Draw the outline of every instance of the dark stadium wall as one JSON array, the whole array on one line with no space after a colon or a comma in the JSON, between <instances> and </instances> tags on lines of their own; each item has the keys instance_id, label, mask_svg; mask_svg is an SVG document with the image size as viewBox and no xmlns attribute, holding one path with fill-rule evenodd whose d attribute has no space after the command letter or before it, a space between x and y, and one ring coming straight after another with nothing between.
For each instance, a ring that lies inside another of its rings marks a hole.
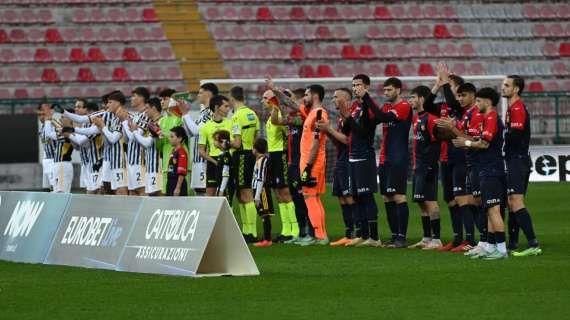
<instances>
[{"instance_id":1,"label":"dark stadium wall","mask_svg":"<svg viewBox=\"0 0 570 320\"><path fill-rule=\"evenodd\" d=\"M36 115L0 115L0 134L1 138L0 149L1 150L0 163L37 163L39 155L38 140L38 121Z\"/></svg>"}]
</instances>

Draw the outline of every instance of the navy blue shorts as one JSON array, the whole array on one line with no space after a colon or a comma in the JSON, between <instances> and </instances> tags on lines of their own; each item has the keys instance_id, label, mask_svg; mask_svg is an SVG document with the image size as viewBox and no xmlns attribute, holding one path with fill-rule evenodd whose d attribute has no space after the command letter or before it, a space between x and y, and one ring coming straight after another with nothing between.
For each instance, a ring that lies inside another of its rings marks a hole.
<instances>
[{"instance_id":1,"label":"navy blue shorts","mask_svg":"<svg viewBox=\"0 0 570 320\"><path fill-rule=\"evenodd\" d=\"M269 185L272 188L285 188L289 186L288 177L288 156L287 151L278 151L276 152L269 152L269 165L268 169Z\"/></svg>"},{"instance_id":2,"label":"navy blue shorts","mask_svg":"<svg viewBox=\"0 0 570 320\"><path fill-rule=\"evenodd\" d=\"M408 168L407 163L403 164L393 164L385 163L379 166L378 170L378 174L380 185L380 191L382 195L406 194L407 190L407 184Z\"/></svg>"},{"instance_id":3,"label":"navy blue shorts","mask_svg":"<svg viewBox=\"0 0 570 320\"><path fill-rule=\"evenodd\" d=\"M449 202L454 200L455 196L453 190L453 164L446 162L441 162L440 174L440 178L443 191L443 195L444 201Z\"/></svg>"},{"instance_id":4,"label":"navy blue shorts","mask_svg":"<svg viewBox=\"0 0 570 320\"><path fill-rule=\"evenodd\" d=\"M333 178L332 195L336 197L343 197L352 196L351 187L351 180L349 167L349 163L346 161L337 161L335 165Z\"/></svg>"},{"instance_id":5,"label":"navy blue shorts","mask_svg":"<svg viewBox=\"0 0 570 320\"><path fill-rule=\"evenodd\" d=\"M478 168L475 166L468 166L466 169L466 174L465 178L466 180L465 184L467 192L467 194L470 194L474 196L472 197L480 197L481 195L479 172Z\"/></svg>"},{"instance_id":6,"label":"navy blue shorts","mask_svg":"<svg viewBox=\"0 0 570 320\"><path fill-rule=\"evenodd\" d=\"M516 157L510 159L506 161L507 169L507 195L516 194L526 194L528 186L531 169L531 161L530 157Z\"/></svg>"},{"instance_id":7,"label":"navy blue shorts","mask_svg":"<svg viewBox=\"0 0 570 320\"><path fill-rule=\"evenodd\" d=\"M365 159L357 160L353 159L349 161L350 185L351 190L353 195L356 196L374 193L378 191L378 184L376 176L374 173L377 171L376 161L374 156Z\"/></svg>"},{"instance_id":8,"label":"navy blue shorts","mask_svg":"<svg viewBox=\"0 0 570 320\"><path fill-rule=\"evenodd\" d=\"M291 194L299 193L302 197L302 188L300 182L300 169L298 164L290 164L288 167L288 177L289 187Z\"/></svg>"},{"instance_id":9,"label":"navy blue shorts","mask_svg":"<svg viewBox=\"0 0 570 320\"><path fill-rule=\"evenodd\" d=\"M489 177L485 176L480 178L480 186L482 202L483 207L486 209L493 207L497 205L504 205L506 198L506 180L504 176L493 176Z\"/></svg>"},{"instance_id":10,"label":"navy blue shorts","mask_svg":"<svg viewBox=\"0 0 570 320\"><path fill-rule=\"evenodd\" d=\"M413 184L413 202L437 201L437 192L438 188L437 184L438 180L438 167L437 162L434 166L421 165L417 165L414 171Z\"/></svg>"}]
</instances>

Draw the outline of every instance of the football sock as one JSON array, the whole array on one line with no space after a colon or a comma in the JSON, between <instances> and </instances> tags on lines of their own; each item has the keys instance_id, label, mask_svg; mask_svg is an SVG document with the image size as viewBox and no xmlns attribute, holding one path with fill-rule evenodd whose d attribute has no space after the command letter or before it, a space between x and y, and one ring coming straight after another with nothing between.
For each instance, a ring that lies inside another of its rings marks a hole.
<instances>
[{"instance_id":1,"label":"football sock","mask_svg":"<svg viewBox=\"0 0 570 320\"><path fill-rule=\"evenodd\" d=\"M482 206L480 206L479 208L478 206L479 212L479 219L478 223L480 232L480 242L487 243L488 223L486 208Z\"/></svg>"},{"instance_id":2,"label":"football sock","mask_svg":"<svg viewBox=\"0 0 570 320\"><path fill-rule=\"evenodd\" d=\"M397 204L398 227L398 237L402 240L406 240L408 224L409 216L409 210L407 202Z\"/></svg>"},{"instance_id":3,"label":"football sock","mask_svg":"<svg viewBox=\"0 0 570 320\"><path fill-rule=\"evenodd\" d=\"M291 233L290 235L294 237L298 237L300 232L300 231L296 216L295 206L294 202L290 201L290 202L286 203L288 216L291 229Z\"/></svg>"},{"instance_id":4,"label":"football sock","mask_svg":"<svg viewBox=\"0 0 570 320\"><path fill-rule=\"evenodd\" d=\"M516 222L520 227L523 231L530 247L537 247L538 243L533 227L531 218L529 213L526 208L522 208L515 213Z\"/></svg>"},{"instance_id":5,"label":"football sock","mask_svg":"<svg viewBox=\"0 0 570 320\"><path fill-rule=\"evenodd\" d=\"M465 230L465 238L467 242L473 243L474 241L474 230L473 211L471 207L475 207L471 205L465 205L460 207L462 213L463 223Z\"/></svg>"},{"instance_id":6,"label":"football sock","mask_svg":"<svg viewBox=\"0 0 570 320\"><path fill-rule=\"evenodd\" d=\"M394 240L397 238L398 230L398 216L397 207L395 202L385 202L385 206L387 218L389 226L392 236L392 240Z\"/></svg>"},{"instance_id":7,"label":"football sock","mask_svg":"<svg viewBox=\"0 0 570 320\"><path fill-rule=\"evenodd\" d=\"M238 207L239 209L242 226L242 233L245 234L249 234L249 226L248 222L247 217L245 206L243 203L238 203Z\"/></svg>"},{"instance_id":8,"label":"football sock","mask_svg":"<svg viewBox=\"0 0 570 320\"><path fill-rule=\"evenodd\" d=\"M249 229L248 233L254 235L252 236L257 237L257 224L256 222L257 210L253 201L252 201L245 204L245 210L246 212Z\"/></svg>"},{"instance_id":9,"label":"football sock","mask_svg":"<svg viewBox=\"0 0 570 320\"><path fill-rule=\"evenodd\" d=\"M284 236L289 236L291 232L291 226L289 220L288 212L288 208L286 204L284 203L278 203L280 220L281 222L281 230L280 234Z\"/></svg>"},{"instance_id":10,"label":"football sock","mask_svg":"<svg viewBox=\"0 0 570 320\"><path fill-rule=\"evenodd\" d=\"M342 204L341 207L343 218L343 219L345 226L345 237L349 239L351 239L354 232L354 226L352 214L352 205L348 204Z\"/></svg>"},{"instance_id":11,"label":"football sock","mask_svg":"<svg viewBox=\"0 0 570 320\"><path fill-rule=\"evenodd\" d=\"M263 226L264 240L269 241L271 241L271 219L270 215L266 215L262 217L263 222Z\"/></svg>"},{"instance_id":12,"label":"football sock","mask_svg":"<svg viewBox=\"0 0 570 320\"><path fill-rule=\"evenodd\" d=\"M432 230L432 238L435 239L440 239L441 235L441 231L440 226L441 226L440 222L440 218L439 217L430 221L430 225Z\"/></svg>"},{"instance_id":13,"label":"football sock","mask_svg":"<svg viewBox=\"0 0 570 320\"><path fill-rule=\"evenodd\" d=\"M374 240L379 240L378 225L378 208L375 200L373 194L368 194L363 196L366 204L366 214L368 227L369 231L369 236Z\"/></svg>"},{"instance_id":14,"label":"football sock","mask_svg":"<svg viewBox=\"0 0 570 320\"><path fill-rule=\"evenodd\" d=\"M356 201L357 209L357 213L360 229L360 237L364 239L368 239L370 236L370 231L368 223L367 214L367 204L364 197L358 197Z\"/></svg>"},{"instance_id":15,"label":"football sock","mask_svg":"<svg viewBox=\"0 0 570 320\"><path fill-rule=\"evenodd\" d=\"M431 238L431 232L430 217L428 216L421 216L422 225L423 233L423 237L426 238Z\"/></svg>"},{"instance_id":16,"label":"football sock","mask_svg":"<svg viewBox=\"0 0 570 320\"><path fill-rule=\"evenodd\" d=\"M463 240L463 221L460 208L458 205L454 205L456 206L449 207L451 219L454 238L453 242L455 246L459 245Z\"/></svg>"},{"instance_id":17,"label":"football sock","mask_svg":"<svg viewBox=\"0 0 570 320\"><path fill-rule=\"evenodd\" d=\"M294 204L296 219L298 223L299 233L299 237L303 237L306 236L308 229L308 221L307 209L305 201L302 194L296 190L291 190Z\"/></svg>"},{"instance_id":18,"label":"football sock","mask_svg":"<svg viewBox=\"0 0 570 320\"><path fill-rule=\"evenodd\" d=\"M495 241L497 245L497 249L502 253L504 254L508 252L507 251L505 241L505 232L496 232L495 235Z\"/></svg>"}]
</instances>

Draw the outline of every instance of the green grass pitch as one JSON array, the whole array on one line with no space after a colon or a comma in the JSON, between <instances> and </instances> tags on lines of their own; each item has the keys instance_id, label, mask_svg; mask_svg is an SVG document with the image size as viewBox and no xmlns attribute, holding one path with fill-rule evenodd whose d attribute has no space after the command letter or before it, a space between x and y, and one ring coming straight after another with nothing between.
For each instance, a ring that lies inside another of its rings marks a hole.
<instances>
[{"instance_id":1,"label":"green grass pitch","mask_svg":"<svg viewBox=\"0 0 570 320\"><path fill-rule=\"evenodd\" d=\"M568 202L570 184L536 183L530 186L527 203L532 215L544 252L541 257L511 258L505 261L472 261L458 254L419 251L367 248L300 247L288 245L276 245L270 248L251 248L261 273L260 277L245 277L191 278L114 272L67 267L0 262L0 319L302 319L568 319L570 291L570 230ZM325 196L328 230L332 240L343 234L341 214L335 198ZM410 241L421 237L419 213L415 204L411 204ZM442 232L446 240L450 235L449 215L442 202ZM383 206L379 200L381 234L386 235L387 226ZM274 230L280 230L277 216L274 220ZM521 245L527 244L521 231Z\"/></svg>"}]
</instances>

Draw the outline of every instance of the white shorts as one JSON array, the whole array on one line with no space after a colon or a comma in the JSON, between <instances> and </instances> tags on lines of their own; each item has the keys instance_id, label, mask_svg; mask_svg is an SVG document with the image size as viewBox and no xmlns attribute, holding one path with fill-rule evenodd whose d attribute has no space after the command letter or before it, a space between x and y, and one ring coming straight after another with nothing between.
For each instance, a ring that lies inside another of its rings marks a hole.
<instances>
[{"instance_id":1,"label":"white shorts","mask_svg":"<svg viewBox=\"0 0 570 320\"><path fill-rule=\"evenodd\" d=\"M87 191L96 191L101 187L102 183L101 176L98 171L93 171L93 165L91 164L83 165L82 163L81 170L81 184L84 189L85 187Z\"/></svg>"},{"instance_id":2,"label":"white shorts","mask_svg":"<svg viewBox=\"0 0 570 320\"><path fill-rule=\"evenodd\" d=\"M207 165L206 161L202 162L198 162L192 163L192 168L191 179L190 188L193 189L205 189L206 187L206 165Z\"/></svg>"},{"instance_id":3,"label":"white shorts","mask_svg":"<svg viewBox=\"0 0 570 320\"><path fill-rule=\"evenodd\" d=\"M111 173L110 162L108 161L103 161L102 164L102 166L100 170L101 177L103 182L111 182Z\"/></svg>"},{"instance_id":4,"label":"white shorts","mask_svg":"<svg viewBox=\"0 0 570 320\"><path fill-rule=\"evenodd\" d=\"M66 161L64 162L55 162L53 168L53 179L54 183L53 188L53 192L58 193L70 193L72 184L73 176L73 167L72 162Z\"/></svg>"},{"instance_id":5,"label":"white shorts","mask_svg":"<svg viewBox=\"0 0 570 320\"><path fill-rule=\"evenodd\" d=\"M43 159L42 162L42 187L45 188L51 188L53 185L53 170L54 163L53 159Z\"/></svg>"},{"instance_id":6,"label":"white shorts","mask_svg":"<svg viewBox=\"0 0 570 320\"><path fill-rule=\"evenodd\" d=\"M163 176L162 172L157 172L155 173L146 173L145 193L148 194L154 193L162 190L162 180Z\"/></svg>"},{"instance_id":7,"label":"white shorts","mask_svg":"<svg viewBox=\"0 0 570 320\"><path fill-rule=\"evenodd\" d=\"M139 165L127 165L127 169L128 177L127 176L128 184L128 190L131 190L130 191L145 187L145 169L143 166Z\"/></svg>"},{"instance_id":8,"label":"white shorts","mask_svg":"<svg viewBox=\"0 0 570 320\"><path fill-rule=\"evenodd\" d=\"M126 168L121 168L119 169L111 169L111 182L110 180L112 190L116 190L120 188L128 187L128 181L127 172Z\"/></svg>"}]
</instances>

